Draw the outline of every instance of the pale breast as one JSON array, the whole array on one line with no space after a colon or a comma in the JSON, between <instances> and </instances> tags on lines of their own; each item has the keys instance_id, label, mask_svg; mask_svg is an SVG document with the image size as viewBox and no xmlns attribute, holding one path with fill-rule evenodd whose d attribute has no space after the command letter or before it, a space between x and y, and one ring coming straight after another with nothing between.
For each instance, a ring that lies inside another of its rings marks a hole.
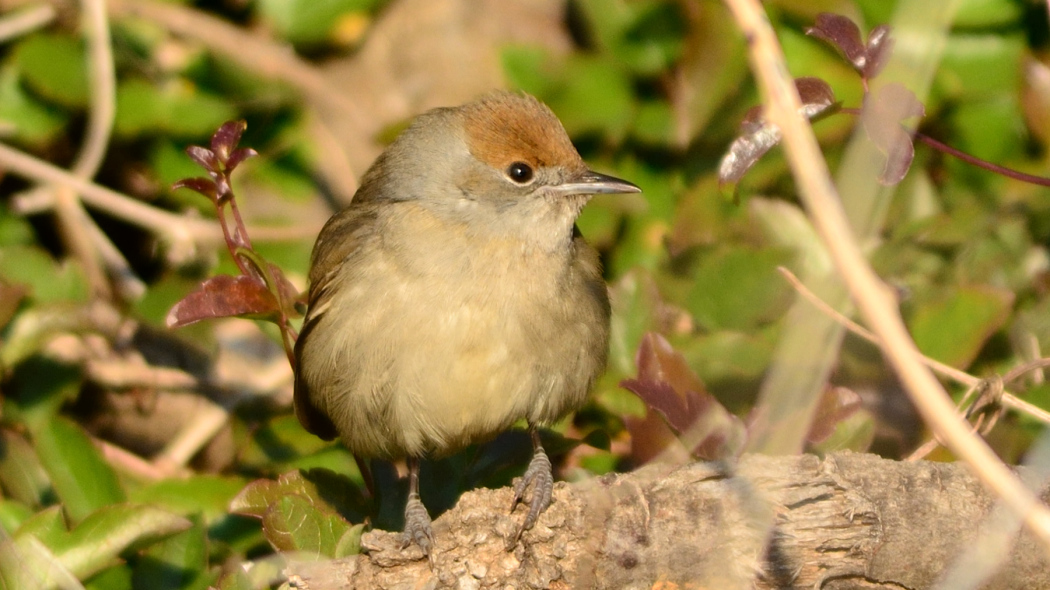
<instances>
[{"instance_id":1,"label":"pale breast","mask_svg":"<svg viewBox=\"0 0 1050 590\"><path fill-rule=\"evenodd\" d=\"M358 327L336 333L323 351L343 377L326 383L322 402L350 450L368 456L396 456L446 453L492 436L523 418L535 423L548 423L581 405L592 382L604 366L608 333L608 302L594 263L581 256L594 256L593 252L565 252L561 258L522 251L520 245L490 241L481 246L476 238L444 230L442 240L398 240L398 232L429 233L423 216L384 235L383 251L348 268L347 284L333 304L353 316L345 325Z\"/></svg>"}]
</instances>

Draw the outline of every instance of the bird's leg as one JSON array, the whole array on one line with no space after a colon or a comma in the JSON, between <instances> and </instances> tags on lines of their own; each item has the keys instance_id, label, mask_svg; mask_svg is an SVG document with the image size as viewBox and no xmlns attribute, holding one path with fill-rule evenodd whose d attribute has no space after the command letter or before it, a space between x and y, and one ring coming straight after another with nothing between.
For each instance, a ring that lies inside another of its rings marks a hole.
<instances>
[{"instance_id":1,"label":"bird's leg","mask_svg":"<svg viewBox=\"0 0 1050 590\"><path fill-rule=\"evenodd\" d=\"M532 492L528 501L529 511L512 542L516 544L522 533L533 526L540 515L551 503L554 484L551 463L542 446L537 427L530 424L530 433L534 450L534 454L526 471L515 487L515 494L511 509L513 511L517 504L523 500L526 489L532 484Z\"/></svg>"},{"instance_id":2,"label":"bird's leg","mask_svg":"<svg viewBox=\"0 0 1050 590\"><path fill-rule=\"evenodd\" d=\"M408 498L405 510L403 541L402 550L414 542L420 547L425 555L429 556L433 538L430 517L425 506L421 501L418 491L419 485L419 459L415 457L408 457L407 462L409 474L409 489Z\"/></svg>"}]
</instances>

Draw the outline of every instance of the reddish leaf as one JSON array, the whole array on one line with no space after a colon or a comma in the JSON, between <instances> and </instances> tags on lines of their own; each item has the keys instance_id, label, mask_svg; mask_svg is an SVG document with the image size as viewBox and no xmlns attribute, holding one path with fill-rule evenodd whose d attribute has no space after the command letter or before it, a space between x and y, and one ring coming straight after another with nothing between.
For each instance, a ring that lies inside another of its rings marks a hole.
<instances>
[{"instance_id":1,"label":"reddish leaf","mask_svg":"<svg viewBox=\"0 0 1050 590\"><path fill-rule=\"evenodd\" d=\"M665 463L680 464L685 464L693 461L690 453L685 447L663 417L656 411L648 410L645 415L640 417L631 415L624 416L624 424L630 436L630 458L632 465L641 466L657 460Z\"/></svg>"},{"instance_id":2,"label":"reddish leaf","mask_svg":"<svg viewBox=\"0 0 1050 590\"><path fill-rule=\"evenodd\" d=\"M891 28L887 25L879 25L870 32L866 48L866 61L861 71L862 75L865 79L872 79L878 75L889 60L892 51L893 41L890 35Z\"/></svg>"},{"instance_id":3,"label":"reddish leaf","mask_svg":"<svg viewBox=\"0 0 1050 590\"><path fill-rule=\"evenodd\" d=\"M228 121L221 126L212 137L210 145L218 160L224 164L228 162L231 154L236 148L247 125L245 121L242 120L238 121Z\"/></svg>"},{"instance_id":4,"label":"reddish leaf","mask_svg":"<svg viewBox=\"0 0 1050 590\"><path fill-rule=\"evenodd\" d=\"M802 104L801 113L811 120L820 116L836 105L834 93L829 85L823 79L812 77L803 77L795 80L796 87Z\"/></svg>"},{"instance_id":5,"label":"reddish leaf","mask_svg":"<svg viewBox=\"0 0 1050 590\"><path fill-rule=\"evenodd\" d=\"M237 316L245 316L254 317L271 315L279 311L278 301L264 283L252 277L240 276L219 275L205 280L198 289L188 295L173 306L166 319L166 323L169 328L184 326L204 319Z\"/></svg>"},{"instance_id":6,"label":"reddish leaf","mask_svg":"<svg viewBox=\"0 0 1050 590\"><path fill-rule=\"evenodd\" d=\"M27 286L20 284L9 284L0 280L0 328L4 327L14 316L23 298L28 294L29 290Z\"/></svg>"},{"instance_id":7,"label":"reddish leaf","mask_svg":"<svg viewBox=\"0 0 1050 590\"><path fill-rule=\"evenodd\" d=\"M763 119L761 106L750 109L741 124L741 133L733 142L720 163L719 172L719 182L722 189L736 184L758 160L781 140L779 128ZM811 121L837 108L833 91L828 84L819 78L804 77L794 81L802 103L800 112Z\"/></svg>"},{"instance_id":8,"label":"reddish leaf","mask_svg":"<svg viewBox=\"0 0 1050 590\"><path fill-rule=\"evenodd\" d=\"M867 44L862 43L859 27L850 19L840 15L828 13L822 13L817 16L814 26L806 29L806 34L823 40L836 48L865 80L873 78L879 73L887 61L892 49L891 28L886 25L878 25L869 34Z\"/></svg>"},{"instance_id":9,"label":"reddish leaf","mask_svg":"<svg viewBox=\"0 0 1050 590\"><path fill-rule=\"evenodd\" d=\"M248 159L259 154L254 149L248 148L241 148L233 151L230 155L226 163L226 169L228 174L233 172L239 164Z\"/></svg>"},{"instance_id":10,"label":"reddish leaf","mask_svg":"<svg viewBox=\"0 0 1050 590\"><path fill-rule=\"evenodd\" d=\"M217 195L216 185L212 179L200 177L183 179L177 182L172 185L172 190L182 188L186 188L194 191L214 201Z\"/></svg>"},{"instance_id":11,"label":"reddish leaf","mask_svg":"<svg viewBox=\"0 0 1050 590\"><path fill-rule=\"evenodd\" d=\"M863 406L862 401L859 395L850 389L842 387L829 387L822 395L807 436L807 441L811 443L821 443L834 433L837 424L851 416Z\"/></svg>"},{"instance_id":12,"label":"reddish leaf","mask_svg":"<svg viewBox=\"0 0 1050 590\"><path fill-rule=\"evenodd\" d=\"M862 70L866 56L866 50L862 41L859 27L850 19L841 15L830 13L819 13L813 26L806 29L806 34L823 40L830 44L846 57L858 71Z\"/></svg>"},{"instance_id":13,"label":"reddish leaf","mask_svg":"<svg viewBox=\"0 0 1050 590\"><path fill-rule=\"evenodd\" d=\"M878 180L881 184L892 185L901 181L909 169L914 156L914 150L911 133L901 125L903 120L925 116L924 108L912 92L899 83L892 83L879 88L865 98L862 120L865 130L872 141L886 157L886 163Z\"/></svg>"},{"instance_id":14,"label":"reddish leaf","mask_svg":"<svg viewBox=\"0 0 1050 590\"><path fill-rule=\"evenodd\" d=\"M637 354L638 378L622 380L621 385L639 396L651 410L659 412L695 456L706 459L717 459L733 455L742 448L744 429L742 422L723 407L706 389L701 381L688 366L683 356L675 351L662 336L648 332L643 338Z\"/></svg>"},{"instance_id":15,"label":"reddish leaf","mask_svg":"<svg viewBox=\"0 0 1050 590\"><path fill-rule=\"evenodd\" d=\"M200 146L190 146L185 149L187 155L200 166L210 173L214 174L220 169L219 160L213 151Z\"/></svg>"}]
</instances>

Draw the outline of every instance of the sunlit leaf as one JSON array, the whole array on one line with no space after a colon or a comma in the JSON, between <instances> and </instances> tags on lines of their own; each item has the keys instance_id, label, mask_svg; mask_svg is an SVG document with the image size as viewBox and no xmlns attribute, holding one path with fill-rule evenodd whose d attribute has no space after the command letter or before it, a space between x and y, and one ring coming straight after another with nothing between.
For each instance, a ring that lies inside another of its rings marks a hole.
<instances>
[{"instance_id":1,"label":"sunlit leaf","mask_svg":"<svg viewBox=\"0 0 1050 590\"><path fill-rule=\"evenodd\" d=\"M0 434L0 483L3 487L5 494L29 506L39 507L49 500L50 484L46 473L32 447L23 437L8 429L1 429Z\"/></svg>"},{"instance_id":2,"label":"sunlit leaf","mask_svg":"<svg viewBox=\"0 0 1050 590\"><path fill-rule=\"evenodd\" d=\"M125 494L113 470L80 427L65 417L53 416L45 426L34 433L34 441L37 454L69 516L73 522L78 522L105 506L125 501Z\"/></svg>"},{"instance_id":3,"label":"sunlit leaf","mask_svg":"<svg viewBox=\"0 0 1050 590\"><path fill-rule=\"evenodd\" d=\"M860 28L849 18L841 15L829 13L822 13L817 16L814 26L806 29L806 34L825 41L837 49L865 80L874 78L886 64L892 51L891 28L886 25L879 25L870 32L867 43L862 42Z\"/></svg>"},{"instance_id":4,"label":"sunlit leaf","mask_svg":"<svg viewBox=\"0 0 1050 590\"><path fill-rule=\"evenodd\" d=\"M72 35L52 33L37 33L27 37L15 48L15 58L26 80L31 88L46 98L67 107L78 108L86 106L88 102L89 88L86 55L82 41Z\"/></svg>"},{"instance_id":5,"label":"sunlit leaf","mask_svg":"<svg viewBox=\"0 0 1050 590\"><path fill-rule=\"evenodd\" d=\"M763 155L780 142L781 133L778 127L764 119L761 107L754 107L748 113L740 127L740 135L733 141L719 165L719 182L723 189L734 186ZM827 83L818 78L805 77L794 81L801 100L800 113L811 120L816 119L827 114L838 107L833 92Z\"/></svg>"},{"instance_id":6,"label":"sunlit leaf","mask_svg":"<svg viewBox=\"0 0 1050 590\"><path fill-rule=\"evenodd\" d=\"M914 308L907 316L907 324L919 348L925 355L959 368L967 367L990 337L1002 326L1009 316L1014 297L1013 292L989 286L966 285L955 287L941 294L929 296L914 303Z\"/></svg>"},{"instance_id":7,"label":"sunlit leaf","mask_svg":"<svg viewBox=\"0 0 1050 590\"><path fill-rule=\"evenodd\" d=\"M67 534L49 545L62 564L79 577L86 578L112 564L117 557L129 550L148 545L189 528L191 524L188 520L153 507L116 504L107 506L91 514Z\"/></svg>"},{"instance_id":8,"label":"sunlit leaf","mask_svg":"<svg viewBox=\"0 0 1050 590\"><path fill-rule=\"evenodd\" d=\"M280 311L279 303L263 282L254 277L244 276L219 275L205 280L196 291L192 292L172 307L166 319L167 326L173 328L187 325L205 319L236 316L241 317L265 317Z\"/></svg>"}]
</instances>

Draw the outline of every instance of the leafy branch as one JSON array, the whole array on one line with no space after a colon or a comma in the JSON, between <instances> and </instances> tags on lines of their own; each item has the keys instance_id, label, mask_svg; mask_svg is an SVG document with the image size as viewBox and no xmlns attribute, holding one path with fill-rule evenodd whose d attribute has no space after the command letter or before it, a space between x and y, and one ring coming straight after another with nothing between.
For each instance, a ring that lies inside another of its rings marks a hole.
<instances>
[{"instance_id":1,"label":"leafy branch","mask_svg":"<svg viewBox=\"0 0 1050 590\"><path fill-rule=\"evenodd\" d=\"M181 327L204 319L235 316L266 320L278 325L287 357L294 370L293 346L297 335L290 321L302 315L298 305L299 293L276 265L265 260L253 247L235 199L230 177L239 164L258 154L254 149L237 147L247 124L243 121L231 121L222 125L211 138L210 147L191 146L186 149L187 155L207 172L208 176L184 179L174 184L173 188L187 188L205 196L214 204L227 247L241 274L237 276L218 275L205 280L199 287L173 306L166 319L168 327Z\"/></svg>"}]
</instances>

